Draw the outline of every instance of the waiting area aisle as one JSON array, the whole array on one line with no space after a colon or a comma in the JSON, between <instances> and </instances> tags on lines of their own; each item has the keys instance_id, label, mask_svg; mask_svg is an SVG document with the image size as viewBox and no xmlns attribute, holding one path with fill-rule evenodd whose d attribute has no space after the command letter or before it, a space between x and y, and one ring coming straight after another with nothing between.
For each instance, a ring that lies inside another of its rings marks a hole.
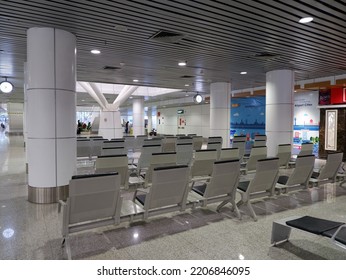
<instances>
[{"instance_id":1,"label":"waiting area aisle","mask_svg":"<svg viewBox=\"0 0 346 280\"><path fill-rule=\"evenodd\" d=\"M346 205L346 188L339 187L337 183L323 185L318 188L291 192L276 197L262 199L252 203L258 219L255 223L246 207L240 207L242 220L238 219L235 213L231 211L229 204L222 208L220 213L215 211L218 203L208 205L208 207L171 213L150 218L147 222L123 223L117 226L107 226L72 234L70 240L74 259L120 259L124 260L141 259L238 259L259 260L270 259L275 260L298 259L346 259L346 251L334 245L324 238L299 231L292 232L290 241L272 248L270 244L272 222L288 217L308 215L338 221L345 221ZM65 259L66 256L61 248L61 218L58 214L58 204L32 204L27 201L27 182L25 170L25 152L22 137L0 135L0 259ZM79 170L82 174L89 166L79 165ZM131 192L122 193L130 199Z\"/></svg>"}]
</instances>

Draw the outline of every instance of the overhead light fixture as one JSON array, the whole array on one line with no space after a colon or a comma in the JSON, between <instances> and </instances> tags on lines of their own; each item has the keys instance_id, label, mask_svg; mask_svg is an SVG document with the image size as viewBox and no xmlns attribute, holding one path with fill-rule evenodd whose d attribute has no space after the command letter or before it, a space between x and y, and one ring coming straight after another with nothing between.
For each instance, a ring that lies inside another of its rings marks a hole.
<instances>
[{"instance_id":1,"label":"overhead light fixture","mask_svg":"<svg viewBox=\"0 0 346 280\"><path fill-rule=\"evenodd\" d=\"M203 97L199 94L197 93L193 98L195 104L199 104L203 101Z\"/></svg>"},{"instance_id":2,"label":"overhead light fixture","mask_svg":"<svg viewBox=\"0 0 346 280\"><path fill-rule=\"evenodd\" d=\"M90 51L92 52L90 53L95 54L99 54L102 52L100 50L94 49Z\"/></svg>"},{"instance_id":3,"label":"overhead light fixture","mask_svg":"<svg viewBox=\"0 0 346 280\"><path fill-rule=\"evenodd\" d=\"M136 79L133 79L133 82L138 82L140 80Z\"/></svg>"},{"instance_id":4,"label":"overhead light fixture","mask_svg":"<svg viewBox=\"0 0 346 280\"><path fill-rule=\"evenodd\" d=\"M311 17L303 17L305 18L301 18L299 21L299 23L307 23L313 21L313 18Z\"/></svg>"},{"instance_id":5,"label":"overhead light fixture","mask_svg":"<svg viewBox=\"0 0 346 280\"><path fill-rule=\"evenodd\" d=\"M190 84L185 84L185 87L188 87L189 85Z\"/></svg>"},{"instance_id":6,"label":"overhead light fixture","mask_svg":"<svg viewBox=\"0 0 346 280\"><path fill-rule=\"evenodd\" d=\"M240 72L241 75L244 75L248 73L245 71Z\"/></svg>"},{"instance_id":7,"label":"overhead light fixture","mask_svg":"<svg viewBox=\"0 0 346 280\"><path fill-rule=\"evenodd\" d=\"M10 93L12 92L14 88L13 84L7 81L7 77L5 77L5 81L1 82L0 85L0 91L4 93Z\"/></svg>"},{"instance_id":8,"label":"overhead light fixture","mask_svg":"<svg viewBox=\"0 0 346 280\"><path fill-rule=\"evenodd\" d=\"M186 94L185 96L188 97L190 95Z\"/></svg>"},{"instance_id":9,"label":"overhead light fixture","mask_svg":"<svg viewBox=\"0 0 346 280\"><path fill-rule=\"evenodd\" d=\"M186 66L187 65L186 61L182 61L177 64L180 66Z\"/></svg>"}]
</instances>

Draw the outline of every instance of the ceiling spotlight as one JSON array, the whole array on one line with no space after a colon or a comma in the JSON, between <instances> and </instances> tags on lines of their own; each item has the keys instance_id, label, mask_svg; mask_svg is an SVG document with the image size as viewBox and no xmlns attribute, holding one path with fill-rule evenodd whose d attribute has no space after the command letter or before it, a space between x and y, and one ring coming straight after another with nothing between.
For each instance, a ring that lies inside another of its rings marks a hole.
<instances>
[{"instance_id":1,"label":"ceiling spotlight","mask_svg":"<svg viewBox=\"0 0 346 280\"><path fill-rule=\"evenodd\" d=\"M90 51L92 52L90 53L95 54L99 54L102 52L100 50L94 49Z\"/></svg>"},{"instance_id":2,"label":"ceiling spotlight","mask_svg":"<svg viewBox=\"0 0 346 280\"><path fill-rule=\"evenodd\" d=\"M241 75L244 75L248 73L245 71L240 72Z\"/></svg>"},{"instance_id":3,"label":"ceiling spotlight","mask_svg":"<svg viewBox=\"0 0 346 280\"><path fill-rule=\"evenodd\" d=\"M299 21L299 23L307 23L313 21L313 18L311 17L303 17L305 18L301 18Z\"/></svg>"},{"instance_id":4,"label":"ceiling spotlight","mask_svg":"<svg viewBox=\"0 0 346 280\"><path fill-rule=\"evenodd\" d=\"M189 85L190 84L185 84L185 87L188 87Z\"/></svg>"},{"instance_id":5,"label":"ceiling spotlight","mask_svg":"<svg viewBox=\"0 0 346 280\"><path fill-rule=\"evenodd\" d=\"M197 93L193 98L195 104L199 104L203 101L203 97L199 94Z\"/></svg>"},{"instance_id":6,"label":"ceiling spotlight","mask_svg":"<svg viewBox=\"0 0 346 280\"><path fill-rule=\"evenodd\" d=\"M187 65L186 61L182 61L177 64L180 66L186 66Z\"/></svg>"},{"instance_id":7,"label":"ceiling spotlight","mask_svg":"<svg viewBox=\"0 0 346 280\"><path fill-rule=\"evenodd\" d=\"M186 94L185 96L188 97L190 95Z\"/></svg>"},{"instance_id":8,"label":"ceiling spotlight","mask_svg":"<svg viewBox=\"0 0 346 280\"><path fill-rule=\"evenodd\" d=\"M136 79L133 79L133 82L138 82L140 80Z\"/></svg>"},{"instance_id":9,"label":"ceiling spotlight","mask_svg":"<svg viewBox=\"0 0 346 280\"><path fill-rule=\"evenodd\" d=\"M10 93L12 92L14 88L13 84L7 81L7 77L5 77L5 81L1 82L0 85L0 91L4 93Z\"/></svg>"}]
</instances>

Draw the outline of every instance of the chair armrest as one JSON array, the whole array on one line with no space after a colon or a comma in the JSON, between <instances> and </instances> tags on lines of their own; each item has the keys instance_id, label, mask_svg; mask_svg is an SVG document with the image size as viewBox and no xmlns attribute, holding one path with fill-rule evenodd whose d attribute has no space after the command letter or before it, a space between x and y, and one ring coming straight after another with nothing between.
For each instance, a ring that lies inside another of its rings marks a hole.
<instances>
[{"instance_id":1,"label":"chair armrest","mask_svg":"<svg viewBox=\"0 0 346 280\"><path fill-rule=\"evenodd\" d=\"M209 180L213 177L211 176L207 176L207 175L205 176L200 176L192 177L190 180L190 182L207 181L211 181Z\"/></svg>"},{"instance_id":2,"label":"chair armrest","mask_svg":"<svg viewBox=\"0 0 346 280\"><path fill-rule=\"evenodd\" d=\"M145 194L149 194L151 188L150 187L148 188L140 188L136 189L133 196L133 201L132 199L133 203L136 199L136 197L139 191L140 192Z\"/></svg>"},{"instance_id":3,"label":"chair armrest","mask_svg":"<svg viewBox=\"0 0 346 280\"><path fill-rule=\"evenodd\" d=\"M61 200L59 200L58 203L59 203L58 206L58 213L60 213L62 208L65 207L67 206L65 205L67 205L65 201Z\"/></svg>"},{"instance_id":4,"label":"chair armrest","mask_svg":"<svg viewBox=\"0 0 346 280\"><path fill-rule=\"evenodd\" d=\"M331 241L340 247L344 249L346 249L346 244L342 243L337 240L336 239L338 234L341 230L342 228L346 228L346 224L342 224L344 225L341 225L333 235L331 238Z\"/></svg>"}]
</instances>

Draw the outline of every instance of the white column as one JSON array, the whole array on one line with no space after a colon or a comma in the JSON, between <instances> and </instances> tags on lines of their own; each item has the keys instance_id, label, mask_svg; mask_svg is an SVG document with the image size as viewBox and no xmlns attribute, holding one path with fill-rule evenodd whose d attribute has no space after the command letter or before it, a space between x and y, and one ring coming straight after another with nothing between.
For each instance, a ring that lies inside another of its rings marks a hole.
<instances>
[{"instance_id":1,"label":"white column","mask_svg":"<svg viewBox=\"0 0 346 280\"><path fill-rule=\"evenodd\" d=\"M293 108L294 86L294 72L291 70L276 70L274 71L267 72L266 77L266 130L267 140L268 156L275 156L277 153L277 144L287 144L292 143L293 125Z\"/></svg>"},{"instance_id":2,"label":"white column","mask_svg":"<svg viewBox=\"0 0 346 280\"><path fill-rule=\"evenodd\" d=\"M144 134L144 99L142 98L135 98L137 99L133 99L133 135L135 136Z\"/></svg>"},{"instance_id":3,"label":"white column","mask_svg":"<svg viewBox=\"0 0 346 280\"><path fill-rule=\"evenodd\" d=\"M25 159L26 167L26 173L28 173L28 155L26 146L27 146L28 133L27 130L27 90L27 80L28 76L27 69L27 62L25 62L24 65L24 98L23 117L23 131L24 141L25 153L26 161Z\"/></svg>"},{"instance_id":4,"label":"white column","mask_svg":"<svg viewBox=\"0 0 346 280\"><path fill-rule=\"evenodd\" d=\"M222 136L223 140L223 147L230 147L230 99L231 87L230 83L222 82L217 83L212 83L210 87L210 136Z\"/></svg>"},{"instance_id":5,"label":"white column","mask_svg":"<svg viewBox=\"0 0 346 280\"><path fill-rule=\"evenodd\" d=\"M76 39L74 35L62 30L51 28L30 28L27 32L27 69L28 75L27 96L28 166L29 171L28 178L28 200L36 203L50 203L58 201L66 191L70 180L76 169L76 88Z\"/></svg>"},{"instance_id":6,"label":"white column","mask_svg":"<svg viewBox=\"0 0 346 280\"><path fill-rule=\"evenodd\" d=\"M148 124L147 129L149 134L150 132L151 131L153 127L152 122L152 109L150 108L149 107L147 112L148 120Z\"/></svg>"},{"instance_id":7,"label":"white column","mask_svg":"<svg viewBox=\"0 0 346 280\"><path fill-rule=\"evenodd\" d=\"M118 138L122 138L123 136L123 130L121 124L121 118L120 111L101 111L100 117L99 132L98 134L102 136L107 139Z\"/></svg>"}]
</instances>

